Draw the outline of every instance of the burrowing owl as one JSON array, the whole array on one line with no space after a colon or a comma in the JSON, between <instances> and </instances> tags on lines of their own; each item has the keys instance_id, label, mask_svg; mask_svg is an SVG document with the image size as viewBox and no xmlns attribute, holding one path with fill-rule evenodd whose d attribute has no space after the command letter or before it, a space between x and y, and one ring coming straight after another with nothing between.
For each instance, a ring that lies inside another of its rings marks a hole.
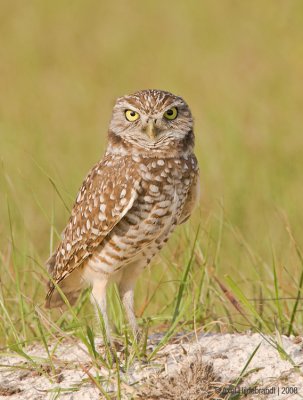
<instances>
[{"instance_id":1,"label":"burrowing owl","mask_svg":"<svg viewBox=\"0 0 303 400\"><path fill-rule=\"evenodd\" d=\"M168 239L175 227L188 219L198 197L198 169L197 160L193 152L194 143L193 120L189 107L182 98L165 91L155 90L145 90L119 98L116 102L109 128L107 149L103 159L92 168L80 189L68 223L63 233L61 242L47 263L51 277L46 302L47 307L55 307L62 304L62 299L54 284L58 284L71 304L76 300L83 285L88 284L92 285L92 298L102 314L107 335L110 341L109 324L106 309L106 289L109 282L116 282L131 326L136 337L138 331L134 310L134 288L138 276Z\"/></svg>"}]
</instances>

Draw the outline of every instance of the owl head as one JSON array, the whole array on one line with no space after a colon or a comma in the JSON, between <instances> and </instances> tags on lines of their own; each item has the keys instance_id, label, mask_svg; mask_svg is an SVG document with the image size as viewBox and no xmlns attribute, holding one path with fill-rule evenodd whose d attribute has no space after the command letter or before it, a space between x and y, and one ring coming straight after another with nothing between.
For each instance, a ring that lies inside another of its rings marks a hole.
<instances>
[{"instance_id":1,"label":"owl head","mask_svg":"<svg viewBox=\"0 0 303 400\"><path fill-rule=\"evenodd\" d=\"M140 149L151 150L168 148L180 144L188 137L193 137L193 119L189 108L185 101L180 97L165 91L148 89L140 91L133 94L124 96L117 99L110 124L109 135L120 141L130 144Z\"/></svg>"}]
</instances>

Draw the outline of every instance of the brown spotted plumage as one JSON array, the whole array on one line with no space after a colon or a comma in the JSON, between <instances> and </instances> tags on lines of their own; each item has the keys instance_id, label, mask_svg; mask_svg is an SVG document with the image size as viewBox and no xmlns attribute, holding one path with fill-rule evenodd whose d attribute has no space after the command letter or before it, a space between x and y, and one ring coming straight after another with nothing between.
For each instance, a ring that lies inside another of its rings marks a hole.
<instances>
[{"instance_id":1,"label":"brown spotted plumage","mask_svg":"<svg viewBox=\"0 0 303 400\"><path fill-rule=\"evenodd\" d=\"M61 295L56 289L54 282L58 285L71 303L76 300L82 287L86 284L92 285L92 298L102 313L109 340L109 325L106 310L106 289L109 282L116 282L131 325L136 335L137 329L133 306L134 287L138 276L162 247L175 227L188 219L197 200L199 183L197 160L193 152L194 140L192 116L188 107L182 98L167 92L155 90L145 90L118 99L114 108L109 130L107 151L103 159L93 167L84 182L79 192L61 242L47 263L51 278L46 303L49 308L64 304Z\"/></svg>"}]
</instances>

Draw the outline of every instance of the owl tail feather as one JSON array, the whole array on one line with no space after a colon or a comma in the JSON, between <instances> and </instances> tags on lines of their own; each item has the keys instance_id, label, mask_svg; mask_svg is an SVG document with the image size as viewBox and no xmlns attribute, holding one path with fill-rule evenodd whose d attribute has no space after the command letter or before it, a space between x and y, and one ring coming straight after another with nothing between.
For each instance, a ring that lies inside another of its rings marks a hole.
<instances>
[{"instance_id":1,"label":"owl tail feather","mask_svg":"<svg viewBox=\"0 0 303 400\"><path fill-rule=\"evenodd\" d=\"M46 297L45 306L45 308L49 309L53 308L64 307L66 308L67 306L61 295L58 290L57 291L55 287L51 289L50 289ZM81 290L74 291L74 290L71 292L67 292L63 291L64 294L71 306L75 304L79 296Z\"/></svg>"},{"instance_id":2,"label":"owl tail feather","mask_svg":"<svg viewBox=\"0 0 303 400\"><path fill-rule=\"evenodd\" d=\"M63 298L61 292L62 292L70 304L70 305L74 305L78 298L83 287L84 283L82 277L81 270L77 269L70 274L55 283L53 279L49 280L48 285L48 291L45 302L45 308L54 308L59 307L66 306L65 300ZM54 269L56 255L53 255L47 262L47 268L51 276ZM56 284L60 289L59 291L56 286Z\"/></svg>"}]
</instances>

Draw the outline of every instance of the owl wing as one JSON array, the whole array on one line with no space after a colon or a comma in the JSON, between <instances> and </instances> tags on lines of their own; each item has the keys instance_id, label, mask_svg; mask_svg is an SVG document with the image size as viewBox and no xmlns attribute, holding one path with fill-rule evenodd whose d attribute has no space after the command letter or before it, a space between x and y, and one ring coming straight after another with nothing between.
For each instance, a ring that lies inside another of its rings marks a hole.
<instances>
[{"instance_id":1,"label":"owl wing","mask_svg":"<svg viewBox=\"0 0 303 400\"><path fill-rule=\"evenodd\" d=\"M46 306L50 306L51 298L55 288L54 282L57 284L66 278L89 257L133 205L138 195L138 191L140 184L140 178L134 166L127 157L118 157L114 158L108 155L100 162L94 166L83 183L78 193L77 199L73 207L70 219L63 233L63 238L56 250L47 262L48 270L52 278L49 282L49 289L46 299Z\"/></svg>"},{"instance_id":2,"label":"owl wing","mask_svg":"<svg viewBox=\"0 0 303 400\"><path fill-rule=\"evenodd\" d=\"M193 210L194 209L199 198L200 192L200 185L199 176L198 172L194 175L193 181L187 194L187 196L178 224L182 224L188 220Z\"/></svg>"}]
</instances>

